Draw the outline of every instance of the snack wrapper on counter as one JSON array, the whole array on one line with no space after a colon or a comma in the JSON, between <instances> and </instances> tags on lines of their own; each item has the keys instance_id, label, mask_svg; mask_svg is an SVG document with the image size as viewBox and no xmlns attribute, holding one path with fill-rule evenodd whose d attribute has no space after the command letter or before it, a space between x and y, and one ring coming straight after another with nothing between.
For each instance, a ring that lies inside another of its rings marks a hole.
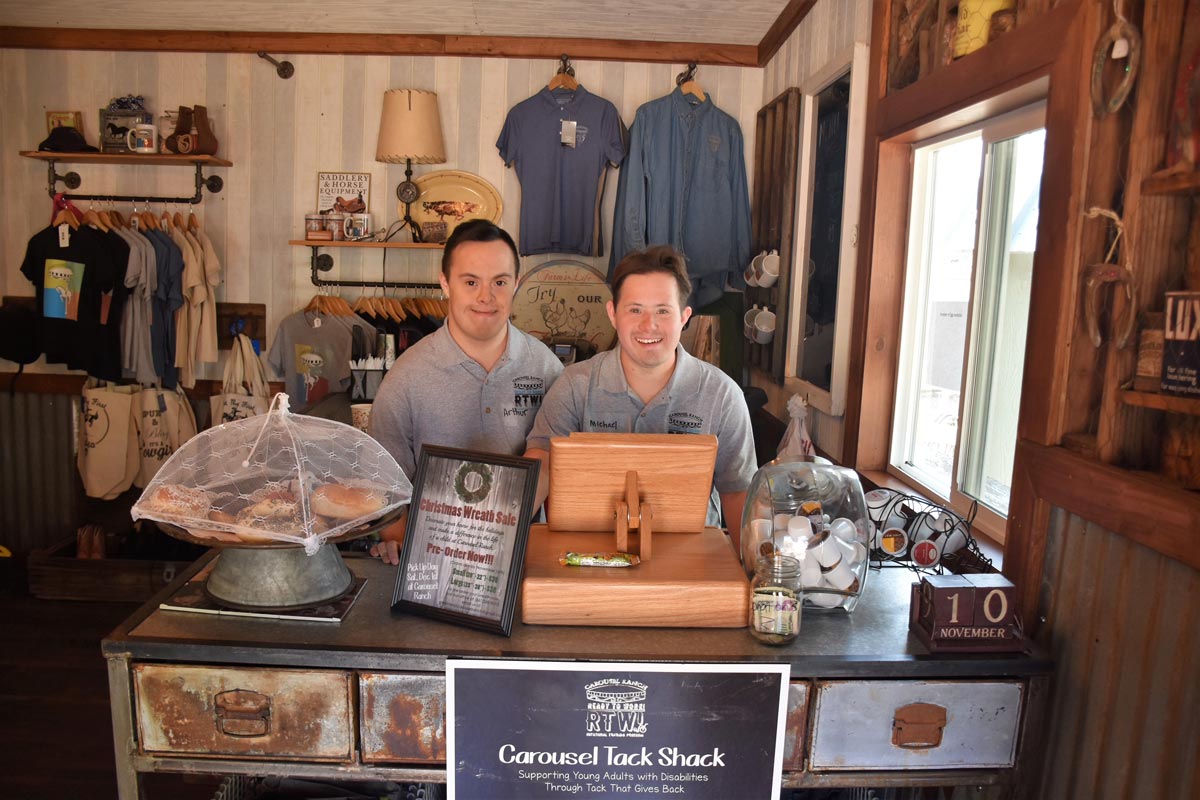
<instances>
[{"instance_id":1,"label":"snack wrapper on counter","mask_svg":"<svg viewBox=\"0 0 1200 800\"><path fill-rule=\"evenodd\" d=\"M640 563L640 558L636 555L620 552L607 552L587 553L565 552L559 558L560 565L567 566L606 567L628 567L635 566Z\"/></svg>"},{"instance_id":2,"label":"snack wrapper on counter","mask_svg":"<svg viewBox=\"0 0 1200 800\"><path fill-rule=\"evenodd\" d=\"M240 545L299 544L311 555L326 541L349 537L410 501L413 487L397 463L377 441L351 426L329 420L290 413L285 393L274 398L268 413L211 428L185 442L160 469L131 510L134 519L145 518L183 528L192 538L214 544Z\"/></svg>"}]
</instances>

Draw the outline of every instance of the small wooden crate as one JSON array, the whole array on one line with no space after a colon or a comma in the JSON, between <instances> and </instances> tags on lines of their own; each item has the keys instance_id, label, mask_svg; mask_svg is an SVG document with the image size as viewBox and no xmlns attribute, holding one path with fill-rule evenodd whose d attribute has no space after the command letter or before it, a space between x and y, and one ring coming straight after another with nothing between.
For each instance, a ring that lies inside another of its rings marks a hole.
<instances>
[{"instance_id":1,"label":"small wooden crate","mask_svg":"<svg viewBox=\"0 0 1200 800\"><path fill-rule=\"evenodd\" d=\"M175 578L190 562L186 561L127 558L76 559L76 538L70 537L49 548L30 552L27 565L30 594L42 599L52 599L144 602Z\"/></svg>"}]
</instances>

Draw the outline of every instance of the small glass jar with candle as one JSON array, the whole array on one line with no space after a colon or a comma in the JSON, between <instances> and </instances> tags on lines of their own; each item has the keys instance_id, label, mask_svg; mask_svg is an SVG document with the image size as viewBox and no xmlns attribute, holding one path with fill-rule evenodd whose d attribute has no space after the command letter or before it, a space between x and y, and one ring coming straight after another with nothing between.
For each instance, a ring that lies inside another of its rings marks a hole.
<instances>
[{"instance_id":1,"label":"small glass jar with candle","mask_svg":"<svg viewBox=\"0 0 1200 800\"><path fill-rule=\"evenodd\" d=\"M749 630L756 640L769 645L785 645L795 640L799 632L801 616L801 562L797 558L778 553L758 558L755 574L750 587Z\"/></svg>"}]
</instances>

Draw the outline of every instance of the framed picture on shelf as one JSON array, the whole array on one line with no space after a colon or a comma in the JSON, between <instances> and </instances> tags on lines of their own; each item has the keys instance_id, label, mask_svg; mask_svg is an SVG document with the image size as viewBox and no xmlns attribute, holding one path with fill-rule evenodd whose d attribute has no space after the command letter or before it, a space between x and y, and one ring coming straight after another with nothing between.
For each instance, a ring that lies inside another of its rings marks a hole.
<instances>
[{"instance_id":1,"label":"framed picture on shelf","mask_svg":"<svg viewBox=\"0 0 1200 800\"><path fill-rule=\"evenodd\" d=\"M360 172L318 172L317 183L317 210L322 213L333 211L345 213L369 213L369 205L371 174Z\"/></svg>"},{"instance_id":2,"label":"framed picture on shelf","mask_svg":"<svg viewBox=\"0 0 1200 800\"><path fill-rule=\"evenodd\" d=\"M57 127L71 127L83 134L82 123L82 113L79 111L46 111L45 114L48 134L54 131L52 130Z\"/></svg>"},{"instance_id":3,"label":"framed picture on shelf","mask_svg":"<svg viewBox=\"0 0 1200 800\"><path fill-rule=\"evenodd\" d=\"M534 459L426 445L420 453L392 605L393 614L412 613L509 636L522 574L540 461Z\"/></svg>"},{"instance_id":4,"label":"framed picture on shelf","mask_svg":"<svg viewBox=\"0 0 1200 800\"><path fill-rule=\"evenodd\" d=\"M102 108L99 112L100 150L104 153L131 153L127 143L126 134L138 124L152 123L152 116L150 112L142 110L127 110L113 111Z\"/></svg>"}]
</instances>

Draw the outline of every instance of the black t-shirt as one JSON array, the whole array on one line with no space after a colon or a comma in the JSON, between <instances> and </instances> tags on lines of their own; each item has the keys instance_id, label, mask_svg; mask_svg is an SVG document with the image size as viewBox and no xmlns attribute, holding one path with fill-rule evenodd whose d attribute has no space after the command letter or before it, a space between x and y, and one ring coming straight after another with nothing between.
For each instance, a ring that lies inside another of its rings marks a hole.
<instances>
[{"instance_id":1,"label":"black t-shirt","mask_svg":"<svg viewBox=\"0 0 1200 800\"><path fill-rule=\"evenodd\" d=\"M100 316L93 335L83 332L86 337L85 347L91 347L90 356L86 357L88 374L104 380L117 381L122 377L122 354L120 332L123 315L123 307L130 291L124 284L125 274L129 263L130 247L117 233L110 231L102 234L104 246L108 249L113 271L114 286L112 290L102 295Z\"/></svg>"},{"instance_id":2,"label":"black t-shirt","mask_svg":"<svg viewBox=\"0 0 1200 800\"><path fill-rule=\"evenodd\" d=\"M41 337L47 362L67 364L68 368L90 370L93 366L94 348L88 341L100 327L103 293L112 291L118 279L109 248L100 232L85 226L68 232L66 246L61 246L59 228L47 227L30 238L21 271L33 284L36 290L36 303L40 316Z\"/></svg>"}]
</instances>

